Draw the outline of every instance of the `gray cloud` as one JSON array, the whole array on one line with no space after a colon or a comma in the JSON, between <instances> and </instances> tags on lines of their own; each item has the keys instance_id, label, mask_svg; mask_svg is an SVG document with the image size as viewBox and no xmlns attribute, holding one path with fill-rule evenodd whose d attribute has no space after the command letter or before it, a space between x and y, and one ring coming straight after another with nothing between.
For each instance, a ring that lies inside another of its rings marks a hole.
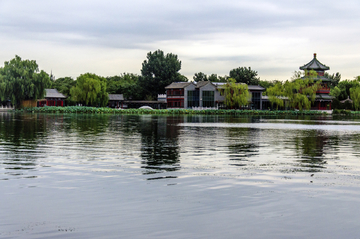
<instances>
[{"instance_id":1,"label":"gray cloud","mask_svg":"<svg viewBox=\"0 0 360 239\"><path fill-rule=\"evenodd\" d=\"M190 53L185 53L185 60L198 61L208 60L234 62L247 64L257 60L261 63L268 61L271 54L281 48L281 44L289 42L293 45L283 49L289 54L299 54L295 48L300 52L309 47L310 54L317 49L350 52L349 47L359 46L360 34L358 26L360 5L359 1L317 1L311 0L297 1L273 0L233 1L229 0L217 1L192 1L188 0L180 1L151 0L117 1L111 0L93 1L75 0L77 1L61 0L46 1L38 0L29 1L17 0L1 0L0 5L0 22L1 40L9 42L16 40L36 42L45 42L63 46L120 49L136 49L145 50L164 47L179 46L170 50L175 53L185 51L185 47L195 43L202 45L210 44L207 51L214 51L214 45L222 45L229 47L238 47L236 41L229 43L224 40L227 36L239 38L239 44L247 44L252 45L254 40L259 40L258 47L264 54L253 55L248 52L241 52L227 56L216 54L210 56L200 55L195 56ZM309 57L309 51L299 63L304 64ZM303 39L298 44L292 39ZM278 46L275 39L283 41ZM267 42L269 37L274 42ZM248 41L243 40L249 36ZM335 44L339 49L334 49Z\"/></svg>"}]
</instances>

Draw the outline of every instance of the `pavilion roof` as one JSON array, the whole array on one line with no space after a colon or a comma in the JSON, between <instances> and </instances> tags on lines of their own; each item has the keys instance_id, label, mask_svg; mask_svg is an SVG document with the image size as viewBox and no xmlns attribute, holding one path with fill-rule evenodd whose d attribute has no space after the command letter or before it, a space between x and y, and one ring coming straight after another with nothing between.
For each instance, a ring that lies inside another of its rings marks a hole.
<instances>
[{"instance_id":1,"label":"pavilion roof","mask_svg":"<svg viewBox=\"0 0 360 239\"><path fill-rule=\"evenodd\" d=\"M65 98L63 99L68 98L62 94L55 89L45 89L46 93L45 98Z\"/></svg>"},{"instance_id":2,"label":"pavilion roof","mask_svg":"<svg viewBox=\"0 0 360 239\"><path fill-rule=\"evenodd\" d=\"M331 68L323 64L319 61L318 61L316 57L316 53L314 53L314 58L308 63L303 66L300 67L300 70L316 70L314 71L321 70L328 70Z\"/></svg>"}]
</instances>

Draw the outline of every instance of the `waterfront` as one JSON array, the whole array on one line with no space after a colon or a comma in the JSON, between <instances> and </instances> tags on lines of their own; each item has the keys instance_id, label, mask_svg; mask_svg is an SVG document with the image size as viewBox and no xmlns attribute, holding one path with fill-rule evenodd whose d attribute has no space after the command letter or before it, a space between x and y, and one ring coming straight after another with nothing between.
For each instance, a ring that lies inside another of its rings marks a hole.
<instances>
[{"instance_id":1,"label":"waterfront","mask_svg":"<svg viewBox=\"0 0 360 239\"><path fill-rule=\"evenodd\" d=\"M210 238L353 238L359 236L360 166L359 162L360 136L360 120L356 118L344 119L329 116L296 118L200 116L109 115L63 114L26 114L0 113L0 188L2 195L0 202L0 238Z\"/></svg>"}]
</instances>

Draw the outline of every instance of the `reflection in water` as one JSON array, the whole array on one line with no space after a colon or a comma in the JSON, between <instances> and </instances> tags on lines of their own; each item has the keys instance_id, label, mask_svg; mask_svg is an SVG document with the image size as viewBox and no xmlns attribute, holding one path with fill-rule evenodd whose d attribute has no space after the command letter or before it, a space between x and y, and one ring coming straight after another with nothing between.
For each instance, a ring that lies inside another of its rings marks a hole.
<instances>
[{"instance_id":1,"label":"reflection in water","mask_svg":"<svg viewBox=\"0 0 360 239\"><path fill-rule=\"evenodd\" d=\"M1 144L0 149L2 152L2 156L0 161L3 165L4 175L27 177L35 178L37 176L28 176L29 171L34 170L38 167L37 159L43 156L38 148L38 145L47 134L47 125L48 121L44 115L32 114L31 115L25 114L17 114L6 112L2 112L0 115L0 140Z\"/></svg>"},{"instance_id":2,"label":"reflection in water","mask_svg":"<svg viewBox=\"0 0 360 239\"><path fill-rule=\"evenodd\" d=\"M306 171L311 172L318 172L326 166L327 162L325 159L324 150L325 145L327 144L328 138L323 131L312 130L301 131L300 136L294 139L296 149L301 158L299 161L301 167L305 168Z\"/></svg>"},{"instance_id":3,"label":"reflection in water","mask_svg":"<svg viewBox=\"0 0 360 239\"><path fill-rule=\"evenodd\" d=\"M176 125L181 122L182 118L163 117L153 116L144 116L139 127L139 130L141 134L141 153L143 168L147 169L145 173L149 174L167 171L175 171L180 169L178 137L179 133L179 127Z\"/></svg>"},{"instance_id":4,"label":"reflection in water","mask_svg":"<svg viewBox=\"0 0 360 239\"><path fill-rule=\"evenodd\" d=\"M259 153L259 129L247 128L227 128L227 133L229 140L229 146L228 144L230 161L234 161L229 165L240 166L246 166L249 159L251 157L257 156Z\"/></svg>"}]
</instances>

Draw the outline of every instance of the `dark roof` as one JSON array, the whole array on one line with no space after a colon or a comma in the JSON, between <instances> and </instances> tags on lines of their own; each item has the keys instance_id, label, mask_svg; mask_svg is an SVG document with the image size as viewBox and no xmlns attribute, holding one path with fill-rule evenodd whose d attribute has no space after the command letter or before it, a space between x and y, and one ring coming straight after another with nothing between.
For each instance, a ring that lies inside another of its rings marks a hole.
<instances>
[{"instance_id":1,"label":"dark roof","mask_svg":"<svg viewBox=\"0 0 360 239\"><path fill-rule=\"evenodd\" d=\"M45 98L65 98L63 99L68 98L62 94L55 89L45 89L46 93Z\"/></svg>"},{"instance_id":2,"label":"dark roof","mask_svg":"<svg viewBox=\"0 0 360 239\"><path fill-rule=\"evenodd\" d=\"M190 84L194 84L191 82L174 82L169 85L164 88L167 89L175 89L184 88L190 85Z\"/></svg>"},{"instance_id":3,"label":"dark roof","mask_svg":"<svg viewBox=\"0 0 360 239\"><path fill-rule=\"evenodd\" d=\"M108 94L109 100L110 101L120 101L124 100L123 94Z\"/></svg>"},{"instance_id":4,"label":"dark roof","mask_svg":"<svg viewBox=\"0 0 360 239\"><path fill-rule=\"evenodd\" d=\"M327 94L317 94L316 97L316 99L331 100L334 98L336 98L332 96Z\"/></svg>"},{"instance_id":5,"label":"dark roof","mask_svg":"<svg viewBox=\"0 0 360 239\"><path fill-rule=\"evenodd\" d=\"M353 102L349 97L348 95L348 98L339 102L343 103L347 103L345 102L353 103Z\"/></svg>"},{"instance_id":6,"label":"dark roof","mask_svg":"<svg viewBox=\"0 0 360 239\"><path fill-rule=\"evenodd\" d=\"M257 85L248 85L248 89L251 90L265 91L265 88L261 86Z\"/></svg>"},{"instance_id":7,"label":"dark roof","mask_svg":"<svg viewBox=\"0 0 360 239\"><path fill-rule=\"evenodd\" d=\"M300 67L300 70L328 70L331 69L327 66L318 61L316 57L316 53L314 53L314 58L308 63L303 66Z\"/></svg>"},{"instance_id":8,"label":"dark roof","mask_svg":"<svg viewBox=\"0 0 360 239\"><path fill-rule=\"evenodd\" d=\"M208 81L200 81L196 83L196 88L200 88L208 84L212 84L212 82Z\"/></svg>"}]
</instances>

